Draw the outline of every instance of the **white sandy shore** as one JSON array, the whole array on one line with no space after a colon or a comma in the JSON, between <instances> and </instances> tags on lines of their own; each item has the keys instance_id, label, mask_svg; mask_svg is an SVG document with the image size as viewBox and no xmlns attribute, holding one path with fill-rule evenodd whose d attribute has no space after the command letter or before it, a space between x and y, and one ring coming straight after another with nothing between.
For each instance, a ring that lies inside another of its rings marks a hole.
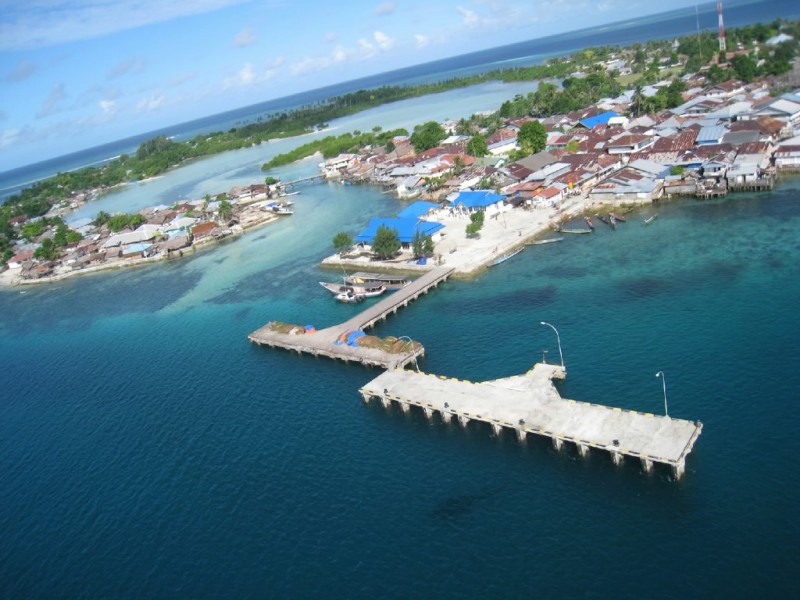
<instances>
[{"instance_id":1,"label":"white sandy shore","mask_svg":"<svg viewBox=\"0 0 800 600\"><path fill-rule=\"evenodd\" d=\"M445 236L435 245L435 255L441 256L441 264L455 266L457 276L470 277L488 266L497 259L526 243L553 230L559 223L587 212L592 204L584 197L575 196L565 200L559 209L530 209L514 208L487 217L478 237L468 238L465 231L470 220L466 217L437 217L432 219L445 225ZM365 257L350 260L334 255L323 260L323 266L335 266L342 265L350 269L420 271L427 270L437 265L432 259L427 267L407 263L408 255L392 261L375 261Z\"/></svg>"}]
</instances>

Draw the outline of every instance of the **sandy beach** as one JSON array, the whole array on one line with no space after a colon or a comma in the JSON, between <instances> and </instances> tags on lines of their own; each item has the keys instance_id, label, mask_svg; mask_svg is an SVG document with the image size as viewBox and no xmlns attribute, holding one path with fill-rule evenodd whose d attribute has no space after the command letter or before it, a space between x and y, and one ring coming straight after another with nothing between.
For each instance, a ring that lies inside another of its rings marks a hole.
<instances>
[{"instance_id":1,"label":"sandy beach","mask_svg":"<svg viewBox=\"0 0 800 600\"><path fill-rule=\"evenodd\" d=\"M443 238L435 244L434 257L424 266L406 262L411 258L410 253L404 253L399 258L389 261L376 261L364 256L353 259L344 259L337 255L327 257L321 264L326 267L337 267L341 265L347 268L363 270L395 270L415 272L425 271L440 264L454 266L456 270L454 276L468 278L486 268L499 258L530 242L554 230L558 224L583 214L592 205L586 197L574 196L563 201L559 209L546 208L510 208L487 217L478 236L469 239L466 234L466 227L470 222L467 216L450 217L444 210L427 218L445 225Z\"/></svg>"}]
</instances>

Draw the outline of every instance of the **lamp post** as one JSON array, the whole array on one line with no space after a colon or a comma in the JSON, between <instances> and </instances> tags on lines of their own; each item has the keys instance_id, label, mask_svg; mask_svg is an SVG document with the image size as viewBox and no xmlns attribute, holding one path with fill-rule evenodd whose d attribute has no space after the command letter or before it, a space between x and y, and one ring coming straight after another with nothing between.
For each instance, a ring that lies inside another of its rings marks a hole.
<instances>
[{"instance_id":1,"label":"lamp post","mask_svg":"<svg viewBox=\"0 0 800 600\"><path fill-rule=\"evenodd\" d=\"M539 324L552 328L556 335L557 339L560 358L562 368L564 368L564 362L562 350L560 340L559 334L557 330L552 324L543 321Z\"/></svg>"},{"instance_id":2,"label":"lamp post","mask_svg":"<svg viewBox=\"0 0 800 600\"><path fill-rule=\"evenodd\" d=\"M664 371L660 371L655 374L656 377L660 377L662 381L663 389L664 400L665 412L665 416L668 416L667 397L665 376L663 372Z\"/></svg>"}]
</instances>

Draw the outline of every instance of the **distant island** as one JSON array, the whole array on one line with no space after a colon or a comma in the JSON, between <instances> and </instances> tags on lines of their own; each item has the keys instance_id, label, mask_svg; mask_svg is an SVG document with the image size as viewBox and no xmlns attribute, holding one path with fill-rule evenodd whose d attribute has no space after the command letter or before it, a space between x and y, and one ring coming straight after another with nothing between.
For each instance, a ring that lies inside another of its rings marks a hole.
<instances>
[{"instance_id":1,"label":"distant island","mask_svg":"<svg viewBox=\"0 0 800 600\"><path fill-rule=\"evenodd\" d=\"M535 66L500 70L436 83L408 86L388 86L354 92L221 132L202 134L182 143L160 136L142 144L133 156L124 155L100 167L90 167L44 179L9 199L0 209L0 246L3 268L23 268L18 256L30 249L26 272L43 271L86 244L82 233L68 227L62 219L65 212L122 183L151 178L194 159L257 144L274 138L296 136L323 128L328 121L391 102L491 81L542 81L535 92L508 100L494 113L461 120L451 125L451 133L460 137L461 146L454 170L462 170L466 163L485 156L502 156L509 162L520 161L545 149L541 133L568 132L576 120L555 118L580 112L587 120L601 112L597 105L629 92L623 107L626 120L656 114L684 105L691 90L686 85L702 82L710 88L735 82L750 86L759 81L766 97L778 97L798 83L792 72L800 35L799 22L777 21L770 24L757 24L727 31L729 50L721 50L716 35L708 31L670 41L664 40L628 46L591 48ZM301 146L264 164L265 170L317 153L328 159L347 152L355 154L366 148L381 147L385 153L397 152L396 142L405 139L416 154L435 148L445 139L444 128L435 123L422 123L410 135L404 130L359 132L330 136ZM445 188L447 173L439 171L421 179L419 186L430 192ZM584 154L591 151L574 135L557 149L567 154ZM479 177L474 187L499 189L492 177ZM138 224L132 214L122 229L133 232ZM725 99L730 99L739 90L735 85Z\"/></svg>"}]
</instances>

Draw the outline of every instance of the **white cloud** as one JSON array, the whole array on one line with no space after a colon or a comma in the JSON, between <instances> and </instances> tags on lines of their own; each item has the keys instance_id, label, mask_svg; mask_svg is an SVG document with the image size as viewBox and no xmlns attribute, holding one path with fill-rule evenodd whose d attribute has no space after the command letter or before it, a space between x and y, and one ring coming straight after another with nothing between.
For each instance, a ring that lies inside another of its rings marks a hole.
<instances>
[{"instance_id":1,"label":"white cloud","mask_svg":"<svg viewBox=\"0 0 800 600\"><path fill-rule=\"evenodd\" d=\"M155 110L162 106L165 100L165 96L161 94L156 94L140 99L136 106L136 112L140 113L145 112L150 112Z\"/></svg>"},{"instance_id":2,"label":"white cloud","mask_svg":"<svg viewBox=\"0 0 800 600\"><path fill-rule=\"evenodd\" d=\"M130 73L138 73L144 70L145 64L143 60L139 58L130 58L121 62L109 71L108 78L111 79Z\"/></svg>"},{"instance_id":3,"label":"white cloud","mask_svg":"<svg viewBox=\"0 0 800 600\"><path fill-rule=\"evenodd\" d=\"M17 141L23 137L21 134L22 130L18 128L11 128L13 129L0 130L0 149L14 145Z\"/></svg>"},{"instance_id":4,"label":"white cloud","mask_svg":"<svg viewBox=\"0 0 800 600\"><path fill-rule=\"evenodd\" d=\"M41 118L49 116L58 112L62 109L60 106L62 102L66 97L65 86L62 82L53 87L50 93L44 102L41 108L36 115L37 118Z\"/></svg>"},{"instance_id":5,"label":"white cloud","mask_svg":"<svg viewBox=\"0 0 800 600\"><path fill-rule=\"evenodd\" d=\"M390 14L394 12L395 6L393 2L386 1L377 6L374 12L375 16L385 16Z\"/></svg>"},{"instance_id":6,"label":"white cloud","mask_svg":"<svg viewBox=\"0 0 800 600\"><path fill-rule=\"evenodd\" d=\"M428 36L421 34L414 34L415 42L417 48L423 48L427 46L430 42L430 38Z\"/></svg>"},{"instance_id":7,"label":"white cloud","mask_svg":"<svg viewBox=\"0 0 800 600\"><path fill-rule=\"evenodd\" d=\"M49 0L26 2L3 2L3 17L0 23L0 50L19 50L45 47L72 41L91 39L116 32L196 14L209 13L229 6L246 3L250 0L194 0L190 3L183 0Z\"/></svg>"},{"instance_id":8,"label":"white cloud","mask_svg":"<svg viewBox=\"0 0 800 600\"><path fill-rule=\"evenodd\" d=\"M337 36L334 32L330 32L325 34L324 38L323 38L326 43L332 43L336 41L337 40Z\"/></svg>"},{"instance_id":9,"label":"white cloud","mask_svg":"<svg viewBox=\"0 0 800 600\"><path fill-rule=\"evenodd\" d=\"M336 45L328 55L306 57L289 65L289 71L291 75L296 76L308 73L322 71L329 68L349 62L368 60L376 56L379 51L386 52L395 46L395 40L380 32L374 32L373 37L375 43L365 38L358 39L355 46Z\"/></svg>"},{"instance_id":10,"label":"white cloud","mask_svg":"<svg viewBox=\"0 0 800 600\"><path fill-rule=\"evenodd\" d=\"M246 28L235 35L234 40L234 45L237 47L245 47L254 44L257 40L254 31L250 28Z\"/></svg>"},{"instance_id":11,"label":"white cloud","mask_svg":"<svg viewBox=\"0 0 800 600\"><path fill-rule=\"evenodd\" d=\"M111 115L115 114L116 110L116 102L113 100L104 99L99 102L99 105L104 115Z\"/></svg>"},{"instance_id":12,"label":"white cloud","mask_svg":"<svg viewBox=\"0 0 800 600\"><path fill-rule=\"evenodd\" d=\"M457 10L462 15L463 19L463 24L468 28L472 29L478 27L480 24L481 19L476 12L458 5Z\"/></svg>"},{"instance_id":13,"label":"white cloud","mask_svg":"<svg viewBox=\"0 0 800 600\"><path fill-rule=\"evenodd\" d=\"M373 36L375 41L380 49L384 52L391 50L395 44L395 40L380 31L375 31Z\"/></svg>"},{"instance_id":14,"label":"white cloud","mask_svg":"<svg viewBox=\"0 0 800 600\"><path fill-rule=\"evenodd\" d=\"M29 60L23 58L17 66L6 75L6 80L12 82L19 82L28 79L38 68L36 64Z\"/></svg>"}]
</instances>

